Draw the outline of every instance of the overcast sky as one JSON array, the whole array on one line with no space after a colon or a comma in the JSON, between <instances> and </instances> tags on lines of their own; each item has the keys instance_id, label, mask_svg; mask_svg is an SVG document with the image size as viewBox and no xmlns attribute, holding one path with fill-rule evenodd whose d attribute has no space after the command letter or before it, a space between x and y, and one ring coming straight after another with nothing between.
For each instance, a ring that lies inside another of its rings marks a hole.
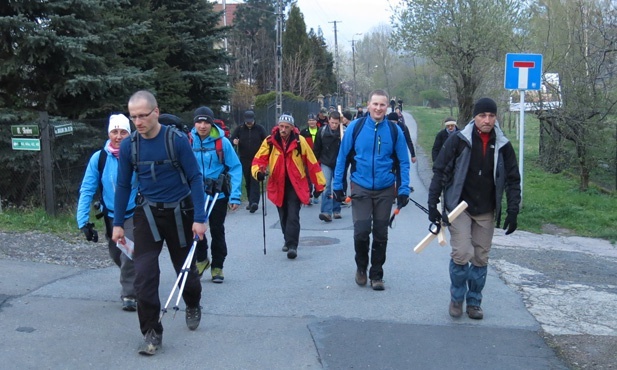
<instances>
[{"instance_id":1,"label":"overcast sky","mask_svg":"<svg viewBox=\"0 0 617 370\"><path fill-rule=\"evenodd\" d=\"M329 46L334 46L334 24L329 22L337 21L337 38L339 50L346 49L351 49L351 39L359 40L363 37L355 34L369 32L381 23L389 23L391 13L390 4L397 4L396 0L297 0L297 4L304 16L307 30L321 28Z\"/></svg>"}]
</instances>

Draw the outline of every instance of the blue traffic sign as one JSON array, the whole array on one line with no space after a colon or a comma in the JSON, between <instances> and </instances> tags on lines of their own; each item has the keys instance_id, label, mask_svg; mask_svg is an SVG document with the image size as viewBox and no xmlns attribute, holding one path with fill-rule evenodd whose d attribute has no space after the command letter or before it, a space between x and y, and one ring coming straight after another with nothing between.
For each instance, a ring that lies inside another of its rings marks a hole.
<instances>
[{"instance_id":1,"label":"blue traffic sign","mask_svg":"<svg viewBox=\"0 0 617 370\"><path fill-rule=\"evenodd\" d=\"M542 54L518 54L508 53L506 54L504 84L506 90L540 90L542 77Z\"/></svg>"}]
</instances>

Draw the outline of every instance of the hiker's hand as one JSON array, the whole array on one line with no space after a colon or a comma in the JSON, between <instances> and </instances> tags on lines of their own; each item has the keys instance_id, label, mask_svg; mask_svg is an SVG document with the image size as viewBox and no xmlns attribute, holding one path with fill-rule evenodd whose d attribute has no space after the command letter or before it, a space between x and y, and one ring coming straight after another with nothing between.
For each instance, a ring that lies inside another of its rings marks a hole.
<instances>
[{"instance_id":1,"label":"hiker's hand","mask_svg":"<svg viewBox=\"0 0 617 370\"><path fill-rule=\"evenodd\" d=\"M508 235L514 232L517 228L517 214L512 212L509 212L504 222L504 226L503 229L508 231L506 231L505 235Z\"/></svg>"},{"instance_id":2,"label":"hiker's hand","mask_svg":"<svg viewBox=\"0 0 617 370\"><path fill-rule=\"evenodd\" d=\"M314 190L313 193L313 198L319 198L319 197L323 192L324 191L320 191Z\"/></svg>"},{"instance_id":3,"label":"hiker's hand","mask_svg":"<svg viewBox=\"0 0 617 370\"><path fill-rule=\"evenodd\" d=\"M81 230L84 234L86 238L87 241L98 242L98 233L94 228L94 224L92 223L86 223L86 225L81 228Z\"/></svg>"},{"instance_id":4,"label":"hiker's hand","mask_svg":"<svg viewBox=\"0 0 617 370\"><path fill-rule=\"evenodd\" d=\"M345 201L345 194L343 190L334 190L333 193L334 200L341 203Z\"/></svg>"},{"instance_id":5,"label":"hiker's hand","mask_svg":"<svg viewBox=\"0 0 617 370\"><path fill-rule=\"evenodd\" d=\"M409 196L407 195L398 195L397 198L397 208L401 209L402 208L406 206L409 202Z\"/></svg>"},{"instance_id":6,"label":"hiker's hand","mask_svg":"<svg viewBox=\"0 0 617 370\"><path fill-rule=\"evenodd\" d=\"M442 217L441 213L437 210L437 206L435 205L429 205L428 209L429 211L428 217L431 222L435 224L441 223Z\"/></svg>"},{"instance_id":7,"label":"hiker's hand","mask_svg":"<svg viewBox=\"0 0 617 370\"><path fill-rule=\"evenodd\" d=\"M257 175L257 180L261 182L265 180L265 173L263 172L258 172Z\"/></svg>"}]
</instances>

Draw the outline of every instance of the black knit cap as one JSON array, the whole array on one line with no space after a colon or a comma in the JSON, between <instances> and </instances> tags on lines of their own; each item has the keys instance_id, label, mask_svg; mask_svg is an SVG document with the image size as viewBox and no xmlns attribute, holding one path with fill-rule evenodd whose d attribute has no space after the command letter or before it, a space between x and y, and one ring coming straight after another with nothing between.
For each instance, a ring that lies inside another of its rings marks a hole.
<instances>
[{"instance_id":1,"label":"black knit cap","mask_svg":"<svg viewBox=\"0 0 617 370\"><path fill-rule=\"evenodd\" d=\"M481 113L490 113L497 114L497 105L495 101L489 98L482 98L478 100L477 100L475 104L474 103L473 113L473 117L474 117Z\"/></svg>"},{"instance_id":2,"label":"black knit cap","mask_svg":"<svg viewBox=\"0 0 617 370\"><path fill-rule=\"evenodd\" d=\"M387 115L387 119L391 121L398 121L399 117L397 113L396 112L392 112Z\"/></svg>"},{"instance_id":3,"label":"black knit cap","mask_svg":"<svg viewBox=\"0 0 617 370\"><path fill-rule=\"evenodd\" d=\"M353 117L351 112L347 110L345 110L344 112L343 110L343 115L347 120L351 121Z\"/></svg>"},{"instance_id":4,"label":"black knit cap","mask_svg":"<svg viewBox=\"0 0 617 370\"><path fill-rule=\"evenodd\" d=\"M212 110L208 107L207 106L203 106L198 108L194 111L194 118L193 122L196 123L200 121L204 121L208 122L211 124L215 123L214 122L214 114Z\"/></svg>"}]
</instances>

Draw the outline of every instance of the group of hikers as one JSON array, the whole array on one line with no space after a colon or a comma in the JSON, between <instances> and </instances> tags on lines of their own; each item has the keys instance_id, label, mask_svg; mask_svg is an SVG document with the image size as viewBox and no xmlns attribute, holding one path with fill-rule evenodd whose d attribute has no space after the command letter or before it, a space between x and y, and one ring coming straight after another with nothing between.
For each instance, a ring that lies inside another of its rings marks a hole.
<instances>
[{"instance_id":1,"label":"group of hikers","mask_svg":"<svg viewBox=\"0 0 617 370\"><path fill-rule=\"evenodd\" d=\"M98 191L97 216L104 219L110 256L120 269L122 310L137 311L143 341L137 352L153 356L162 344L161 302L159 296L159 256L165 242L176 274L183 277L180 291L186 306L186 325L191 330L197 329L201 320L201 276L210 268L212 283L224 283L223 267L227 254L225 223L228 210L236 211L242 203L242 182L244 178L248 212L257 212L264 187L268 198L277 208L287 259L294 260L298 255L301 207L320 203L319 220L328 223L341 218L341 206L350 203L356 266L355 283L378 291L385 290L383 278L388 236L388 226L393 202L399 210L408 204L410 192L410 164L416 162L415 150L400 107L393 107L388 115L389 95L382 89L369 93L365 114L360 108L354 118L348 110L342 113L324 108L308 117L307 127L300 131L292 114L282 114L269 134L255 120L254 111L245 111L244 122L229 135L217 124L212 110L202 105L193 112L193 128L186 134L171 125L160 124L163 118L178 122L178 117L161 113L155 95L142 89L128 99L129 117L116 113L109 117L108 140L90 159L81 185L76 222L88 240L95 240L96 233L90 220L90 205ZM504 227L508 234L516 230L520 199L520 179L514 150L496 123L497 105L492 99L482 98L475 103L472 120L459 131L453 118L446 119L433 148L433 178L429 189L428 218L437 227L448 227L451 235L450 298L449 312L452 317L462 317L464 301L468 317L482 320L481 302L494 226L500 226L502 197L505 190L507 207ZM449 222L447 215L463 200L469 205L464 213ZM210 243L204 236L209 227ZM436 209L439 202L443 204L441 212Z\"/></svg>"}]
</instances>

